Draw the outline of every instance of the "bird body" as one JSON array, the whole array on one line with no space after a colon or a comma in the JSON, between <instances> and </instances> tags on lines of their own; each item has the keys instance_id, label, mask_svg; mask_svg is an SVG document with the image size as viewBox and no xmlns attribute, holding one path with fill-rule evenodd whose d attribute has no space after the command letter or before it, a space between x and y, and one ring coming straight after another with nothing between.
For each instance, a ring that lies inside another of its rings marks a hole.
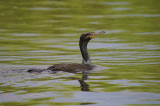
<instances>
[{"instance_id":1,"label":"bird body","mask_svg":"<svg viewBox=\"0 0 160 106\"><path fill-rule=\"evenodd\" d=\"M54 65L47 68L48 70L55 71L62 71L71 72L75 72L87 70L93 70L91 69L95 66L87 64L70 63L62 63L58 64L54 64Z\"/></svg>"}]
</instances>

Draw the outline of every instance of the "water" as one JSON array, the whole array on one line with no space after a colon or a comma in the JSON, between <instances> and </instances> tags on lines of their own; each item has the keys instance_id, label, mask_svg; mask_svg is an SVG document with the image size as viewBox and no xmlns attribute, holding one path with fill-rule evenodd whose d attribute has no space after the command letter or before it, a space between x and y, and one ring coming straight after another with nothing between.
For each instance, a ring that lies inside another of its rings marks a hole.
<instances>
[{"instance_id":1,"label":"water","mask_svg":"<svg viewBox=\"0 0 160 106\"><path fill-rule=\"evenodd\" d=\"M61 106L72 105L115 106L144 106L148 105L151 106L160 105L160 48L159 44L160 38L160 6L157 0L130 0L126 1L122 0L97 0L75 0L53 0L55 1L47 0L40 1L38 0L26 0L20 1L16 0L12 1L4 0L0 0L0 74L0 106L8 106L12 105L19 106L25 105L29 106L52 105L63 105ZM93 39L88 45L89 51L92 61L92 63L98 65L100 68L90 73L69 73L65 72L51 73L26 73L25 71L30 68L46 68L51 65L63 62L72 63L81 63L81 56L79 51L78 42L81 33L93 31L100 31L103 30L107 33ZM87 81L83 78L88 76Z\"/></svg>"}]
</instances>

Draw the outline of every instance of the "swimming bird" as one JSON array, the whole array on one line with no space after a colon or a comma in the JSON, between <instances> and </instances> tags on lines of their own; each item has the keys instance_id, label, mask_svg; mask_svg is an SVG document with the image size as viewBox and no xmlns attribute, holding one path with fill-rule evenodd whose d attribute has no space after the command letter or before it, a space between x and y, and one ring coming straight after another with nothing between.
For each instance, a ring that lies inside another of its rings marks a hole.
<instances>
[{"instance_id":1,"label":"swimming bird","mask_svg":"<svg viewBox=\"0 0 160 106\"><path fill-rule=\"evenodd\" d=\"M75 72L87 70L92 70L95 66L96 65L92 65L90 57L88 53L87 46L88 42L93 38L96 36L100 35L101 34L106 33L103 31L99 31L101 32L91 32L83 33L80 38L79 41L79 45L82 57L82 64L74 63L66 63L54 64L54 65L49 67L46 69L31 69L27 71L30 72L41 72L45 70L56 71L62 71L71 72Z\"/></svg>"}]
</instances>

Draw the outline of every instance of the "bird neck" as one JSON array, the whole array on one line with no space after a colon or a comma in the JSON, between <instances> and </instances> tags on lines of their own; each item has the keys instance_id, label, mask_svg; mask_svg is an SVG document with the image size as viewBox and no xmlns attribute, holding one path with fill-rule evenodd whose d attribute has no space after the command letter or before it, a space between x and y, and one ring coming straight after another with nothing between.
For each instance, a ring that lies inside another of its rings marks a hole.
<instances>
[{"instance_id":1,"label":"bird neck","mask_svg":"<svg viewBox=\"0 0 160 106\"><path fill-rule=\"evenodd\" d=\"M89 54L88 55L87 45L89 41L90 40L85 40L81 38L80 39L79 44L82 57L83 58L82 63L85 64L90 64L91 66L91 62Z\"/></svg>"}]
</instances>

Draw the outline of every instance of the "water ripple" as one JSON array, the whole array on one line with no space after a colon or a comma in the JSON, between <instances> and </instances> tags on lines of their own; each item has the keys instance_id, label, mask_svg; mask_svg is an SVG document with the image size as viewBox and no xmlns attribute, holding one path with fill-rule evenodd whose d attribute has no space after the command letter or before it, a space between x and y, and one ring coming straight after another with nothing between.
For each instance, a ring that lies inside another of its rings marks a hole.
<instances>
[{"instance_id":1,"label":"water ripple","mask_svg":"<svg viewBox=\"0 0 160 106\"><path fill-rule=\"evenodd\" d=\"M99 4L108 5L127 5L132 3L129 2L102 2Z\"/></svg>"}]
</instances>

